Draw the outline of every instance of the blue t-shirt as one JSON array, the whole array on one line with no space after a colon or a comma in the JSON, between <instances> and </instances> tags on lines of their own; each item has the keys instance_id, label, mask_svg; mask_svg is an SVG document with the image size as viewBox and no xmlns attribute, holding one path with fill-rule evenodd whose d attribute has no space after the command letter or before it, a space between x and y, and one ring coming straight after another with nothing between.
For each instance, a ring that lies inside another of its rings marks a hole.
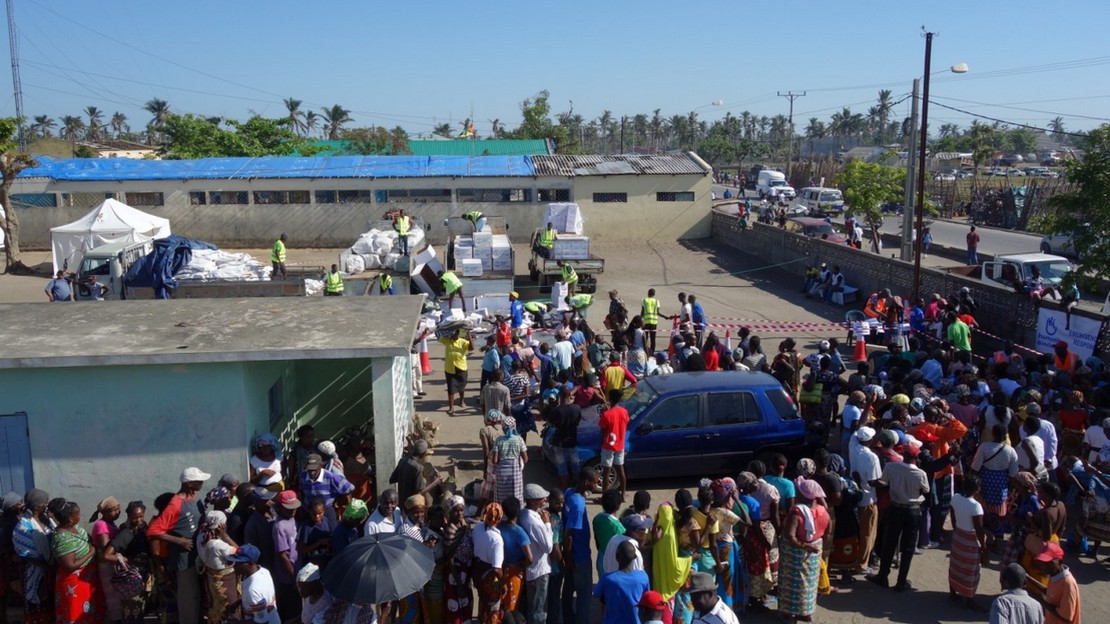
<instances>
[{"instance_id":1,"label":"blue t-shirt","mask_svg":"<svg viewBox=\"0 0 1110 624\"><path fill-rule=\"evenodd\" d=\"M697 329L703 328L705 324L705 317L703 309L700 303L695 302L692 307L691 320Z\"/></svg>"},{"instance_id":2,"label":"blue t-shirt","mask_svg":"<svg viewBox=\"0 0 1110 624\"><path fill-rule=\"evenodd\" d=\"M573 539L571 554L573 561L590 563L591 559L591 534L590 521L587 514L585 497L571 488L565 492L565 506L563 514L564 528L569 531Z\"/></svg>"},{"instance_id":3,"label":"blue t-shirt","mask_svg":"<svg viewBox=\"0 0 1110 624\"><path fill-rule=\"evenodd\" d=\"M515 300L510 303L511 327L514 328L520 328L523 323L524 305L520 300Z\"/></svg>"},{"instance_id":4,"label":"blue t-shirt","mask_svg":"<svg viewBox=\"0 0 1110 624\"><path fill-rule=\"evenodd\" d=\"M343 550L347 545L361 537L361 532L359 527L351 527L341 523L335 527L332 533L332 553L337 554Z\"/></svg>"},{"instance_id":5,"label":"blue t-shirt","mask_svg":"<svg viewBox=\"0 0 1110 624\"><path fill-rule=\"evenodd\" d=\"M507 354L501 358L500 365L503 375L503 380L506 380L510 378L512 374L512 365L513 359L512 354Z\"/></svg>"},{"instance_id":6,"label":"blue t-shirt","mask_svg":"<svg viewBox=\"0 0 1110 624\"><path fill-rule=\"evenodd\" d=\"M741 502L747 507L750 518L753 522L763 519L761 513L761 505L756 499L747 494L740 494L738 497Z\"/></svg>"},{"instance_id":7,"label":"blue t-shirt","mask_svg":"<svg viewBox=\"0 0 1110 624\"><path fill-rule=\"evenodd\" d=\"M926 333L927 329L925 321L924 311L920 306L916 306L911 309L910 316L910 325L914 332L919 333Z\"/></svg>"},{"instance_id":8,"label":"blue t-shirt","mask_svg":"<svg viewBox=\"0 0 1110 624\"><path fill-rule=\"evenodd\" d=\"M524 547L530 545L531 541L526 531L516 523L502 522L498 526L503 541L504 557L504 564L515 564L520 562L525 559L524 551Z\"/></svg>"},{"instance_id":9,"label":"blue t-shirt","mask_svg":"<svg viewBox=\"0 0 1110 624\"><path fill-rule=\"evenodd\" d=\"M483 357L482 370L488 373L492 373L494 371L501 365L501 357L499 351L496 349L489 349Z\"/></svg>"},{"instance_id":10,"label":"blue t-shirt","mask_svg":"<svg viewBox=\"0 0 1110 624\"><path fill-rule=\"evenodd\" d=\"M846 404L842 413L842 425L845 435L851 435L853 424L859 421L862 415L862 411L856 405Z\"/></svg>"},{"instance_id":11,"label":"blue t-shirt","mask_svg":"<svg viewBox=\"0 0 1110 624\"><path fill-rule=\"evenodd\" d=\"M794 483L788 479L771 475L766 475L762 478L769 484L775 487L782 499L790 499L796 497L796 487Z\"/></svg>"},{"instance_id":12,"label":"blue t-shirt","mask_svg":"<svg viewBox=\"0 0 1110 624\"><path fill-rule=\"evenodd\" d=\"M650 589L650 584L647 574L642 570L628 572L616 571L603 576L595 588L594 595L600 597L604 604L604 611L603 624L624 624L633 623L640 624L638 613L638 604L643 594Z\"/></svg>"}]
</instances>

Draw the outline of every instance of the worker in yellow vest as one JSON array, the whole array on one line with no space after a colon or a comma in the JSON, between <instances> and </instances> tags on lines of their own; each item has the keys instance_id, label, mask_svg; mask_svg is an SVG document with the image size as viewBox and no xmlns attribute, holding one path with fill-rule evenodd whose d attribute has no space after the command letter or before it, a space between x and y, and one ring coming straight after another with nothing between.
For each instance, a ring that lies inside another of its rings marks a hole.
<instances>
[{"instance_id":1,"label":"worker in yellow vest","mask_svg":"<svg viewBox=\"0 0 1110 624\"><path fill-rule=\"evenodd\" d=\"M556 230L551 222L548 222L546 228L540 234L537 240L536 252L542 257L547 258L551 258L555 242L558 238Z\"/></svg>"},{"instance_id":2,"label":"worker in yellow vest","mask_svg":"<svg viewBox=\"0 0 1110 624\"><path fill-rule=\"evenodd\" d=\"M400 253L405 256L409 255L408 237L411 226L411 219L401 208L398 212L393 222L393 227L398 234L398 240L400 247Z\"/></svg>"},{"instance_id":3,"label":"worker in yellow vest","mask_svg":"<svg viewBox=\"0 0 1110 624\"><path fill-rule=\"evenodd\" d=\"M272 272L272 277L276 277L279 272L283 280L287 278L286 259L286 248L285 241L287 241L287 234L283 232L273 245L271 254Z\"/></svg>"},{"instance_id":4,"label":"worker in yellow vest","mask_svg":"<svg viewBox=\"0 0 1110 624\"><path fill-rule=\"evenodd\" d=\"M440 281L447 298L449 308L453 307L453 301L457 294L460 300L462 311L466 313L466 301L463 292L463 285L460 279L451 271L444 271L438 272L438 277Z\"/></svg>"},{"instance_id":5,"label":"worker in yellow vest","mask_svg":"<svg viewBox=\"0 0 1110 624\"><path fill-rule=\"evenodd\" d=\"M647 336L647 345L649 345L649 354L654 354L656 351L656 337L660 312L660 304L659 300L655 298L656 293L653 288L648 290L647 297L642 300L641 307L641 318L643 322L643 328Z\"/></svg>"},{"instance_id":6,"label":"worker in yellow vest","mask_svg":"<svg viewBox=\"0 0 1110 624\"><path fill-rule=\"evenodd\" d=\"M344 282L336 264L332 264L330 271L326 273L324 283L324 296L342 296L344 293Z\"/></svg>"},{"instance_id":7,"label":"worker in yellow vest","mask_svg":"<svg viewBox=\"0 0 1110 624\"><path fill-rule=\"evenodd\" d=\"M562 280L567 287L567 291L568 295L573 296L576 294L576 288L578 281L578 277L574 268L567 262L563 260L559 260L557 264L560 267Z\"/></svg>"},{"instance_id":8,"label":"worker in yellow vest","mask_svg":"<svg viewBox=\"0 0 1110 624\"><path fill-rule=\"evenodd\" d=\"M392 277L383 271L379 275L377 279L377 283L380 295L392 295L394 294Z\"/></svg>"},{"instance_id":9,"label":"worker in yellow vest","mask_svg":"<svg viewBox=\"0 0 1110 624\"><path fill-rule=\"evenodd\" d=\"M564 302L570 306L571 310L571 318L585 319L585 309L592 304L592 295L588 294L579 294L577 295L569 295L564 298Z\"/></svg>"},{"instance_id":10,"label":"worker in yellow vest","mask_svg":"<svg viewBox=\"0 0 1110 624\"><path fill-rule=\"evenodd\" d=\"M479 211L468 211L462 215L462 218L472 223L474 232L484 231L486 227L487 219L483 213Z\"/></svg>"}]
</instances>

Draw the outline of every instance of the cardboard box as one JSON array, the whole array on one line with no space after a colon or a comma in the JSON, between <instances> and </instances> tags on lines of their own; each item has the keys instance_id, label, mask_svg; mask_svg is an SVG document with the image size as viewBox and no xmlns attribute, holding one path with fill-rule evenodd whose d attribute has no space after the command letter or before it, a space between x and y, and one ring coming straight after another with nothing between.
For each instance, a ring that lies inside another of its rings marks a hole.
<instances>
[{"instance_id":1,"label":"cardboard box","mask_svg":"<svg viewBox=\"0 0 1110 624\"><path fill-rule=\"evenodd\" d=\"M463 277L479 277L482 275L485 268L483 264L483 260L477 259L464 259L459 261L461 268L461 273Z\"/></svg>"},{"instance_id":2,"label":"cardboard box","mask_svg":"<svg viewBox=\"0 0 1110 624\"><path fill-rule=\"evenodd\" d=\"M456 260L469 259L473 257L473 248L469 246L462 246L456 245L454 248L454 256Z\"/></svg>"},{"instance_id":3,"label":"cardboard box","mask_svg":"<svg viewBox=\"0 0 1110 624\"><path fill-rule=\"evenodd\" d=\"M561 260L580 260L589 258L589 238L585 236L565 235L560 235L554 242L554 246L552 250L552 259Z\"/></svg>"},{"instance_id":4,"label":"cardboard box","mask_svg":"<svg viewBox=\"0 0 1110 624\"><path fill-rule=\"evenodd\" d=\"M473 246L476 248L488 248L492 246L493 242L493 233L486 231L475 232L473 236Z\"/></svg>"}]
</instances>

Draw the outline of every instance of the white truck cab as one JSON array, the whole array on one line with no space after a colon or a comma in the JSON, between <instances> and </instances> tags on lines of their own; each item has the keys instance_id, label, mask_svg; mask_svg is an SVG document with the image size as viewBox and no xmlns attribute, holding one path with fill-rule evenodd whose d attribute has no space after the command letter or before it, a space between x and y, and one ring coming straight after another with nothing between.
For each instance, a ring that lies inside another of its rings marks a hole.
<instances>
[{"instance_id":1,"label":"white truck cab","mask_svg":"<svg viewBox=\"0 0 1110 624\"><path fill-rule=\"evenodd\" d=\"M1033 267L1037 268L1046 285L1059 286L1064 275L1073 269L1071 263L1062 256L1040 253L1027 253L998 256L992 261L982 263L981 281L1012 289L1021 290L1031 277Z\"/></svg>"}]
</instances>

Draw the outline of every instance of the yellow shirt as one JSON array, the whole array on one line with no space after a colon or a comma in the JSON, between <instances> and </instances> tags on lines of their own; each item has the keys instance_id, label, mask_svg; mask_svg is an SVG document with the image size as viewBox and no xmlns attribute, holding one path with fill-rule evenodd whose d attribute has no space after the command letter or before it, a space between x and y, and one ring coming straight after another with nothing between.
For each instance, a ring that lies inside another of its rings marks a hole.
<instances>
[{"instance_id":1,"label":"yellow shirt","mask_svg":"<svg viewBox=\"0 0 1110 624\"><path fill-rule=\"evenodd\" d=\"M439 339L439 342L443 344L445 348L445 360L444 367L445 373L450 374L461 371L467 371L467 366L466 359L470 346L470 342L465 338L460 338L449 337Z\"/></svg>"}]
</instances>

